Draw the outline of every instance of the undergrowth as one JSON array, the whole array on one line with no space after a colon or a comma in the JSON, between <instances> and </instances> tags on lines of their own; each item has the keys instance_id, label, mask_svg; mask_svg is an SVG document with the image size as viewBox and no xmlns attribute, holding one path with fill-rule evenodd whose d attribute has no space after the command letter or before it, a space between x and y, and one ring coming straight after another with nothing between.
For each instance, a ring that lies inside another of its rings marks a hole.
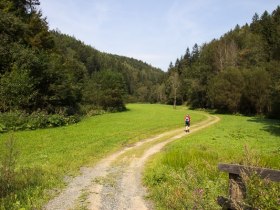
<instances>
[{"instance_id":1,"label":"undergrowth","mask_svg":"<svg viewBox=\"0 0 280 210\"><path fill-rule=\"evenodd\" d=\"M42 112L34 112L30 114L23 112L18 111L14 111L12 112L0 113L0 133L8 132L9 131L28 130L32 130L41 128L56 127L76 123L81 120L80 119L79 117L75 115L71 116L66 116L62 114L49 114Z\"/></svg>"}]
</instances>

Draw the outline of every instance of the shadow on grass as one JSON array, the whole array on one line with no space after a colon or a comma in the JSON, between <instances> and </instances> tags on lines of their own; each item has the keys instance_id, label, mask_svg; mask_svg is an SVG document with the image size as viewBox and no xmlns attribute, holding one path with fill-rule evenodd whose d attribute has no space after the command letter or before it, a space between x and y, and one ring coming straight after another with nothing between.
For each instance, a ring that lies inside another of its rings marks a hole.
<instances>
[{"instance_id":1,"label":"shadow on grass","mask_svg":"<svg viewBox=\"0 0 280 210\"><path fill-rule=\"evenodd\" d=\"M258 117L254 117L250 119L247 121L257 123L261 123L263 126L262 130L263 130L272 134L272 135L279 136L280 136L280 122L279 120L269 119Z\"/></svg>"},{"instance_id":2,"label":"shadow on grass","mask_svg":"<svg viewBox=\"0 0 280 210\"><path fill-rule=\"evenodd\" d=\"M255 117L251 115L244 115L250 117L251 117L248 121L250 122L259 123L263 125L262 129L261 130L271 133L271 134L276 136L280 136L280 120L264 118L264 117L255 116ZM208 110L203 110L210 114L222 114L233 115L232 113L220 111L221 110L216 110L206 109Z\"/></svg>"}]
</instances>

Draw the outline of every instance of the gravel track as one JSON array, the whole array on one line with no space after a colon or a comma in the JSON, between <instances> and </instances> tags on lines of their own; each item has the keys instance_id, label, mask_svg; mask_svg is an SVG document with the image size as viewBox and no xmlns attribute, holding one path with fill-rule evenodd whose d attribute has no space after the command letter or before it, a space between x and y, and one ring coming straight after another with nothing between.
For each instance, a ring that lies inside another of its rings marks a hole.
<instances>
[{"instance_id":1,"label":"gravel track","mask_svg":"<svg viewBox=\"0 0 280 210\"><path fill-rule=\"evenodd\" d=\"M82 168L80 176L75 177L61 193L47 204L43 209L50 210L58 210L81 209L79 208L94 210L122 210L129 209L138 210L153 209L152 203L146 200L145 201L146 190L141 182L141 174L146 160L154 154L158 152L167 144L190 133L185 133L182 128L178 129L163 133L152 138L142 140L130 147L127 147L118 152L117 152L102 160L93 167L89 168ZM191 133L192 133L211 125L219 121L218 117L210 115L207 115L207 119L191 127Z\"/></svg>"}]
</instances>

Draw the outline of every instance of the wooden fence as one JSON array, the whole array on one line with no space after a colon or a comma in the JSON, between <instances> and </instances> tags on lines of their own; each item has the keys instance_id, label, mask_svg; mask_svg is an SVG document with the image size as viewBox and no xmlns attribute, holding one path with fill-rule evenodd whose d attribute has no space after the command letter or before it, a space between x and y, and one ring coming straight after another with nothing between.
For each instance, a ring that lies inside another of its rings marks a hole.
<instances>
[{"instance_id":1,"label":"wooden fence","mask_svg":"<svg viewBox=\"0 0 280 210\"><path fill-rule=\"evenodd\" d=\"M249 210L253 210L253 208L249 206L246 206L242 205L242 201L246 196L246 190L244 182L243 182L241 174L244 173L248 175L252 174L256 174L260 176L260 177L264 179L268 179L272 181L279 182L280 180L280 172L279 170L275 170L264 168L251 167L242 165L228 164L218 164L218 169L221 171L230 173L229 174L229 198L221 197L223 196L218 196L217 201L220 206L224 209L231 210L244 209ZM239 206L239 208L236 207Z\"/></svg>"}]
</instances>

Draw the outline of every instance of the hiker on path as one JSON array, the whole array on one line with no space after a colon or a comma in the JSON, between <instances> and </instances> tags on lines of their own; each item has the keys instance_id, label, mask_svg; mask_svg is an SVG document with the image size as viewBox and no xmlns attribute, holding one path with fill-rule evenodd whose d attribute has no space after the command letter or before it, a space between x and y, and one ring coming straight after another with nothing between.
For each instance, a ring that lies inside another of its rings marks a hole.
<instances>
[{"instance_id":1,"label":"hiker on path","mask_svg":"<svg viewBox=\"0 0 280 210\"><path fill-rule=\"evenodd\" d=\"M185 130L186 132L190 132L190 116L188 113L185 117Z\"/></svg>"}]
</instances>

